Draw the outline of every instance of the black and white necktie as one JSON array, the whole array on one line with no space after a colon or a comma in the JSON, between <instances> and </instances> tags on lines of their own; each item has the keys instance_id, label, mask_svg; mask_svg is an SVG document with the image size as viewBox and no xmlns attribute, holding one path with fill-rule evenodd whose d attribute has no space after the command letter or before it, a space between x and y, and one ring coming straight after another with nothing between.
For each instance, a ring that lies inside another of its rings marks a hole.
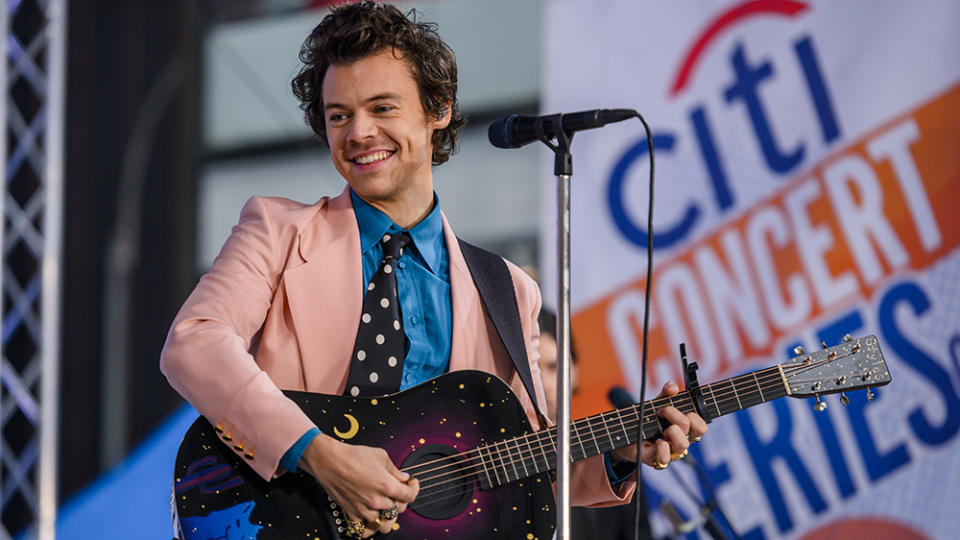
<instances>
[{"instance_id":1,"label":"black and white necktie","mask_svg":"<svg viewBox=\"0 0 960 540\"><path fill-rule=\"evenodd\" d=\"M386 234L381 239L384 255L379 267L368 285L363 303L361 319L355 344L349 373L344 394L352 396L376 396L395 392L400 389L403 362L406 352L406 343L397 291L396 262L401 257L403 250L412 240L408 233Z\"/></svg>"}]
</instances>

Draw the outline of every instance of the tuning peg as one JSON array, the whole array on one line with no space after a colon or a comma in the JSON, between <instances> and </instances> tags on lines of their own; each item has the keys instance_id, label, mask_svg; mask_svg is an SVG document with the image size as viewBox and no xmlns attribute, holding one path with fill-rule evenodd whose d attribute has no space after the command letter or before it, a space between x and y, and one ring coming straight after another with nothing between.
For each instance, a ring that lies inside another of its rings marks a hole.
<instances>
[{"instance_id":1,"label":"tuning peg","mask_svg":"<svg viewBox=\"0 0 960 540\"><path fill-rule=\"evenodd\" d=\"M827 349L828 347L825 341L821 340L820 343L823 349Z\"/></svg>"},{"instance_id":2,"label":"tuning peg","mask_svg":"<svg viewBox=\"0 0 960 540\"><path fill-rule=\"evenodd\" d=\"M819 394L815 395L817 403L814 406L814 410L818 412L821 412L827 409L827 405L828 406L826 402L821 401Z\"/></svg>"},{"instance_id":3,"label":"tuning peg","mask_svg":"<svg viewBox=\"0 0 960 540\"><path fill-rule=\"evenodd\" d=\"M849 342L853 341L852 337L848 334L845 334L843 337L843 341L845 342Z\"/></svg>"},{"instance_id":4,"label":"tuning peg","mask_svg":"<svg viewBox=\"0 0 960 540\"><path fill-rule=\"evenodd\" d=\"M867 390L867 400L872 402L875 398L875 395L871 388L867 387L866 392Z\"/></svg>"},{"instance_id":5,"label":"tuning peg","mask_svg":"<svg viewBox=\"0 0 960 540\"><path fill-rule=\"evenodd\" d=\"M805 350L802 346L798 345L793 350L794 354L798 356L804 355L805 354Z\"/></svg>"},{"instance_id":6,"label":"tuning peg","mask_svg":"<svg viewBox=\"0 0 960 540\"><path fill-rule=\"evenodd\" d=\"M849 398L844 394L846 393L842 392L840 394L840 400L842 405L847 406L849 403Z\"/></svg>"}]
</instances>

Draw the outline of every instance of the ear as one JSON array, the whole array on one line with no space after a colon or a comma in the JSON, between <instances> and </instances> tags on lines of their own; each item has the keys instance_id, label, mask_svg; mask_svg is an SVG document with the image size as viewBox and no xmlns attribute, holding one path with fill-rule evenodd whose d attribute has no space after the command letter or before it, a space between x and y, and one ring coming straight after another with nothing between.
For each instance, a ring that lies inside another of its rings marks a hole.
<instances>
[{"instance_id":1,"label":"ear","mask_svg":"<svg viewBox=\"0 0 960 540\"><path fill-rule=\"evenodd\" d=\"M451 120L452 114L450 103L446 103L440 110L435 120L431 121L431 127L436 130L442 129L448 126Z\"/></svg>"}]
</instances>

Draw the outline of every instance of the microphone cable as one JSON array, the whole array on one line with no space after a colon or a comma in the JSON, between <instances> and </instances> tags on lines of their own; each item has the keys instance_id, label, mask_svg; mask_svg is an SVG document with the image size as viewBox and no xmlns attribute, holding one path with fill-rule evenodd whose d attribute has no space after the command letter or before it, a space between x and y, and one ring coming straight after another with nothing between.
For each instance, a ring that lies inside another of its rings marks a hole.
<instances>
[{"instance_id":1,"label":"microphone cable","mask_svg":"<svg viewBox=\"0 0 960 540\"><path fill-rule=\"evenodd\" d=\"M634 111L635 116L643 124L646 134L649 157L649 193L647 223L647 274L645 287L643 333L640 402L640 420L637 429L636 493L634 499L635 521L634 538L639 540L643 517L648 514L641 511L645 501L644 485L642 481L642 463L641 459L643 436L643 405L645 401L648 365L648 337L653 258L653 216L654 194L654 151L652 143L652 134L648 124L640 113ZM648 519L647 528L650 528Z\"/></svg>"}]
</instances>

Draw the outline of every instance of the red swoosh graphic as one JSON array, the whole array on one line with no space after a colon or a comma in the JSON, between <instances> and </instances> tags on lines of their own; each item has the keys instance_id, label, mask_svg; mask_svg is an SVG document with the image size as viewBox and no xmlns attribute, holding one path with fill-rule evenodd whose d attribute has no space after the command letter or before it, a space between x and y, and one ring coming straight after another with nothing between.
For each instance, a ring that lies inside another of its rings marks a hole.
<instances>
[{"instance_id":1,"label":"red swoosh graphic","mask_svg":"<svg viewBox=\"0 0 960 540\"><path fill-rule=\"evenodd\" d=\"M670 90L670 96L674 97L684 89L687 84L697 62L713 40L725 29L743 19L757 15L768 14L789 17L793 17L807 10L809 6L803 2L794 0L753 0L733 7L715 18L701 34L692 47L685 56L678 73Z\"/></svg>"}]
</instances>

